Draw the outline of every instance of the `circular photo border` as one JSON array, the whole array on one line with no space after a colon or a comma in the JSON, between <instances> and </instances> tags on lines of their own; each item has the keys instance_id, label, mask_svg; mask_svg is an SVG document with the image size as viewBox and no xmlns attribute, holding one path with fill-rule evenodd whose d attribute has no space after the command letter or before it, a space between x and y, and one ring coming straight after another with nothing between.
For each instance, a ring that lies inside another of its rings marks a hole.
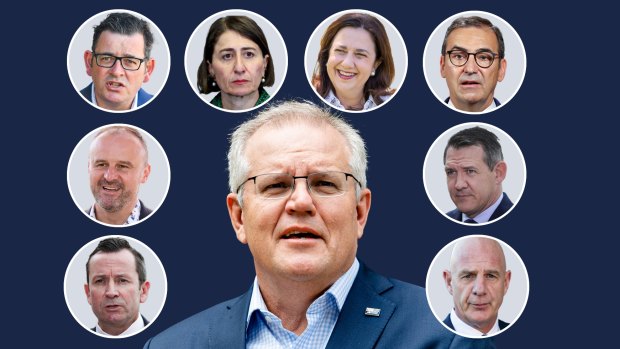
<instances>
[{"instance_id":1,"label":"circular photo border","mask_svg":"<svg viewBox=\"0 0 620 349\"><path fill-rule=\"evenodd\" d=\"M304 66L307 80L312 91L327 105L337 110L348 113L364 113L373 111L382 107L395 99L405 81L408 69L408 54L405 41L397 28L387 19L381 15L371 11L362 9L351 9L335 13L324 20L315 28L310 37L306 46L304 57ZM374 108L367 110L349 110L337 107L328 102L317 92L312 83L312 76L316 66L320 45L320 41L328 26L338 18L348 13L364 13L376 17L383 25L387 33L389 39L393 57L395 70L394 80L390 87L395 89L394 94L388 99Z\"/></svg>"},{"instance_id":2,"label":"circular photo border","mask_svg":"<svg viewBox=\"0 0 620 349\"><path fill-rule=\"evenodd\" d=\"M441 104L452 110L465 114L476 115L489 113L498 110L509 103L520 89L524 80L527 66L527 59L524 44L516 30L506 21L497 15L483 11L473 10L458 13L449 17L436 27L428 39L423 52L423 68L425 79L431 91ZM489 20L501 30L505 45L505 57L507 64L505 77L502 82L497 83L493 96L500 101L501 105L491 111L469 112L449 107L445 100L450 94L445 79L441 77L439 61L441 57L441 48L447 28L457 17L478 16Z\"/></svg>"},{"instance_id":3,"label":"circular photo border","mask_svg":"<svg viewBox=\"0 0 620 349\"><path fill-rule=\"evenodd\" d=\"M491 338L509 329L521 316L527 304L530 290L529 274L523 260L512 247L500 239L486 235L469 235L455 239L444 246L434 257L427 272L425 289L428 303L436 319L447 329L460 336L477 339ZM443 321L450 313L453 307L454 301L446 287L443 277L443 271L449 269L451 254L455 244L459 241L474 237L479 237L491 239L497 241L501 246L505 256L507 269L511 271L511 279L509 287L498 313L498 318L509 323L507 327L496 333L486 336L475 337L457 332L446 325Z\"/></svg>"},{"instance_id":4,"label":"circular photo border","mask_svg":"<svg viewBox=\"0 0 620 349\"><path fill-rule=\"evenodd\" d=\"M80 140L71 153L67 168L67 180L69 192L78 209L90 220L109 227L120 228L135 226L151 218L158 210L166 199L169 190L171 179L171 172L169 160L163 148L156 138L146 131L134 125L116 123L101 126L91 131ZM146 217L140 219L138 223L127 225L114 225L102 222L92 218L87 212L94 203L94 199L90 187L90 181L88 169L89 148L97 133L101 129L115 126L132 127L140 132L147 146L151 168L148 180L140 185L139 198L147 208L152 208L152 212Z\"/></svg>"},{"instance_id":5,"label":"circular photo border","mask_svg":"<svg viewBox=\"0 0 620 349\"><path fill-rule=\"evenodd\" d=\"M501 129L491 124L479 122L469 122L454 126L439 135L428 150L424 162L422 175L426 193L429 199L438 212L454 222L467 226L479 226L494 223L505 217L515 208L522 197L525 190L527 175L525 160L520 148L511 136ZM507 167L507 173L502 185L503 190L513 202L513 206L501 216L491 221L475 224L465 223L449 217L446 213L456 208L450 196L446 182L446 176L443 161L444 150L450 137L459 131L478 126L494 133L498 137ZM429 165L434 162L434 166Z\"/></svg>"},{"instance_id":6,"label":"circular photo border","mask_svg":"<svg viewBox=\"0 0 620 349\"><path fill-rule=\"evenodd\" d=\"M142 14L132 11L124 9L113 9L97 13L85 21L75 32L70 42L67 53L67 68L69 77L72 84L78 95L86 102L90 105L102 111L113 113L126 113L141 109L156 99L163 89L168 79L170 71L171 63L170 50L166 39L159 27L151 20ZM148 92L154 91L153 96L150 100L139 106L135 109L116 111L100 107L84 97L80 92L84 88L92 82L92 78L86 74L86 69L84 65L84 51L92 49L92 43L94 27L104 20L108 14L117 12L124 13L129 13L148 22L154 37L154 41L151 53L151 57L155 60L155 67L148 83L142 85L142 88ZM160 73L165 69L165 73Z\"/></svg>"},{"instance_id":7,"label":"circular photo border","mask_svg":"<svg viewBox=\"0 0 620 349\"><path fill-rule=\"evenodd\" d=\"M263 106L270 101L276 96L283 84L287 74L288 68L288 53L284 39L277 28L267 19L261 15L251 11L240 9L230 9L213 14L200 23L192 33L187 43L184 58L184 66L186 77L191 88L198 97L206 104L215 109L230 113L240 113L252 111ZM275 80L274 85L264 87L271 97L264 102L251 108L240 110L231 110L222 108L215 106L210 103L217 93L202 94L198 91L197 82L197 71L203 59L205 42L207 35L212 24L219 18L232 15L246 16L255 21L263 31L267 39L272 61L274 66Z\"/></svg>"},{"instance_id":8,"label":"circular photo border","mask_svg":"<svg viewBox=\"0 0 620 349\"><path fill-rule=\"evenodd\" d=\"M92 240L81 247L73 256L66 269L63 284L63 291L66 304L72 316L82 327L90 333L105 338L119 339L130 337L141 333L156 321L164 307L167 296L168 284L165 269L160 259L150 247L137 239L128 236L118 235L107 235ZM147 301L140 304L140 312L149 322L142 330L128 335L110 336L92 331L98 321L92 310L91 306L88 302L84 289L86 278L85 267L89 256L95 249L100 240L114 237L123 238L144 257L147 274L147 279L151 284Z\"/></svg>"}]
</instances>

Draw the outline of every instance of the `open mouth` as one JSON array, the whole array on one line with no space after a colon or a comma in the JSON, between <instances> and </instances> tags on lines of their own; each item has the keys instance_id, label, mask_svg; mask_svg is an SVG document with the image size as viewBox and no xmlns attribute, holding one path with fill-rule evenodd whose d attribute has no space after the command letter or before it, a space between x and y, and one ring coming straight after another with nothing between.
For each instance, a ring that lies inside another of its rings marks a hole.
<instances>
[{"instance_id":1,"label":"open mouth","mask_svg":"<svg viewBox=\"0 0 620 349\"><path fill-rule=\"evenodd\" d=\"M116 192L120 190L120 188L118 187L102 186L103 190L105 191L112 192Z\"/></svg>"},{"instance_id":2,"label":"open mouth","mask_svg":"<svg viewBox=\"0 0 620 349\"><path fill-rule=\"evenodd\" d=\"M358 73L346 72L341 70L337 70L337 72L338 76L342 79L347 80L354 78L357 74Z\"/></svg>"},{"instance_id":3,"label":"open mouth","mask_svg":"<svg viewBox=\"0 0 620 349\"><path fill-rule=\"evenodd\" d=\"M310 232L297 231L293 231L283 236L282 239L316 239L320 238L320 237Z\"/></svg>"},{"instance_id":4,"label":"open mouth","mask_svg":"<svg viewBox=\"0 0 620 349\"><path fill-rule=\"evenodd\" d=\"M123 88L124 86L125 85L121 83L116 81L109 81L105 83L108 88L115 89Z\"/></svg>"}]
</instances>

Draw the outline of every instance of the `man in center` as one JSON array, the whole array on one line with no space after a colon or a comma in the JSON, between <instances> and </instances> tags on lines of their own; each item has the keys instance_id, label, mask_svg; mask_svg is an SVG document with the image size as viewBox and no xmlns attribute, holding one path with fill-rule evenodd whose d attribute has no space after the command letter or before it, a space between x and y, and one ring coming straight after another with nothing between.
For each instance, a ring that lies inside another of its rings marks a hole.
<instances>
[{"instance_id":1,"label":"man in center","mask_svg":"<svg viewBox=\"0 0 620 349\"><path fill-rule=\"evenodd\" d=\"M422 288L377 274L358 261L356 255L358 241L363 235L371 204L371 192L366 186L366 152L364 142L356 130L340 118L309 103L285 102L261 113L237 128L232 136L228 155L230 192L226 200L232 224L238 240L249 247L254 259L256 278L250 290L240 297L217 305L183 321L148 341L144 348L443 348L488 344L455 336L436 321L429 308Z\"/></svg>"}]
</instances>

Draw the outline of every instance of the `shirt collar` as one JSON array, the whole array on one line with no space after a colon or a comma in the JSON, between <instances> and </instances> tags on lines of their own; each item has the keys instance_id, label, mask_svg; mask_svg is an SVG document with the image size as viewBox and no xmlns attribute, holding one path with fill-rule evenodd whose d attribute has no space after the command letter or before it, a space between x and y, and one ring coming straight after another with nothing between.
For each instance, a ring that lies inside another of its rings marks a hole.
<instances>
[{"instance_id":1,"label":"shirt collar","mask_svg":"<svg viewBox=\"0 0 620 349\"><path fill-rule=\"evenodd\" d=\"M496 102L494 98L493 101L485 110L484 110L478 113L486 113L491 111L497 108ZM461 111L455 107L450 98L448 98L448 106L453 109L459 111Z\"/></svg>"},{"instance_id":2,"label":"shirt collar","mask_svg":"<svg viewBox=\"0 0 620 349\"><path fill-rule=\"evenodd\" d=\"M94 81L91 85L91 103L95 104L93 105L98 105L96 99L96 97L94 89ZM132 103L130 110L134 110L137 109L137 95L136 95L133 100Z\"/></svg>"},{"instance_id":3,"label":"shirt collar","mask_svg":"<svg viewBox=\"0 0 620 349\"><path fill-rule=\"evenodd\" d=\"M500 331L499 326L498 319L495 320L495 323L491 330L485 334L470 326L460 319L457 315L454 308L453 308L450 314L450 319L454 328L456 332L460 334L474 337L478 337L485 336L490 334L494 334Z\"/></svg>"},{"instance_id":4,"label":"shirt collar","mask_svg":"<svg viewBox=\"0 0 620 349\"><path fill-rule=\"evenodd\" d=\"M341 103L331 89L328 94L325 98L325 99L328 103L333 105L335 107L343 110L347 110L346 109ZM372 97L373 96L369 96L369 97L364 104L362 110L368 110L377 107L377 106Z\"/></svg>"},{"instance_id":5,"label":"shirt collar","mask_svg":"<svg viewBox=\"0 0 620 349\"><path fill-rule=\"evenodd\" d=\"M98 323L97 324L95 328L95 332L101 334L112 337L125 336L137 333L142 329L145 327L144 321L140 313L138 317L125 331L118 335L113 335L109 334L102 330Z\"/></svg>"},{"instance_id":6,"label":"shirt collar","mask_svg":"<svg viewBox=\"0 0 620 349\"><path fill-rule=\"evenodd\" d=\"M140 218L141 207L141 203L140 200L137 200L136 204L130 214L126 221L123 225L129 225L134 224L139 222ZM90 210L89 213L89 217L95 220L99 220L96 218L95 209L95 205L92 205Z\"/></svg>"},{"instance_id":7,"label":"shirt collar","mask_svg":"<svg viewBox=\"0 0 620 349\"><path fill-rule=\"evenodd\" d=\"M339 312L342 308L347 296L357 275L360 265L356 257L351 267L323 294L326 295L331 295L336 301ZM269 312L260 291L257 278L255 276L250 303L246 320L246 330L252 316L255 311L265 312ZM312 308L312 304L309 308Z\"/></svg>"},{"instance_id":8,"label":"shirt collar","mask_svg":"<svg viewBox=\"0 0 620 349\"><path fill-rule=\"evenodd\" d=\"M471 219L473 219L478 223L483 223L488 222L490 218L497 208L501 202L504 196L503 192L498 199L489 207L485 210L476 216ZM462 215L462 221L464 222L468 219L470 218L464 212Z\"/></svg>"}]
</instances>

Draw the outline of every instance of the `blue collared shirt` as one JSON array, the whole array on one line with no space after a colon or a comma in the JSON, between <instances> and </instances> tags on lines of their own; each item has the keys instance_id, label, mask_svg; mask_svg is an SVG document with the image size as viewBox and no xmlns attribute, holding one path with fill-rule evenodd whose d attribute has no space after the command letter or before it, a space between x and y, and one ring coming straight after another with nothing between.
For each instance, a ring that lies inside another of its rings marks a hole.
<instances>
[{"instance_id":1,"label":"blue collared shirt","mask_svg":"<svg viewBox=\"0 0 620 349\"><path fill-rule=\"evenodd\" d=\"M485 210L476 216L471 219L473 219L478 223L483 223L488 222L490 218L500 204L504 196L503 192L498 199L489 207ZM472 217L468 217L464 212L462 215L462 220L463 222Z\"/></svg>"},{"instance_id":2,"label":"blue collared shirt","mask_svg":"<svg viewBox=\"0 0 620 349\"><path fill-rule=\"evenodd\" d=\"M359 269L359 263L356 258L351 267L322 295L311 304L306 313L308 324L303 333L299 336L283 327L280 319L268 310L260 291L257 278L255 278L246 324L246 349L264 348L275 349L283 348L308 349L325 348L336 323L340 312L357 274Z\"/></svg>"}]
</instances>

